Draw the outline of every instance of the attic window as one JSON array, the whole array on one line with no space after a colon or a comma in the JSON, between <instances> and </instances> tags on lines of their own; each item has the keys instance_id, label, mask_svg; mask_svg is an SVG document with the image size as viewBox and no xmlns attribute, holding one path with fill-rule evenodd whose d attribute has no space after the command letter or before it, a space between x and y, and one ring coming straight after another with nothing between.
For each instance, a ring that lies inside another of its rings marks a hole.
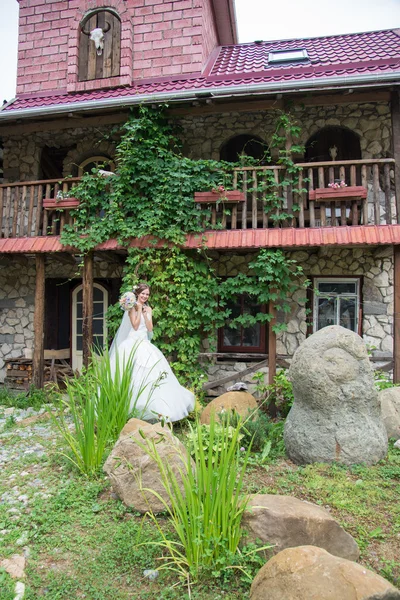
<instances>
[{"instance_id":1,"label":"attic window","mask_svg":"<svg viewBox=\"0 0 400 600\"><path fill-rule=\"evenodd\" d=\"M296 62L300 62L308 60L308 54L306 49L295 49L289 48L270 52L268 56L268 64L281 63Z\"/></svg>"}]
</instances>

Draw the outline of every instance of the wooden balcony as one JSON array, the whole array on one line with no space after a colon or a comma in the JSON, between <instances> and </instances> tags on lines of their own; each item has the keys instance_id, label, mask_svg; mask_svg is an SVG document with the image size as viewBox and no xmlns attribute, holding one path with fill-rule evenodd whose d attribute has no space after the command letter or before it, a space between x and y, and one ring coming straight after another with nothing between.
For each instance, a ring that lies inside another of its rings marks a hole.
<instances>
[{"instance_id":1,"label":"wooden balcony","mask_svg":"<svg viewBox=\"0 0 400 600\"><path fill-rule=\"evenodd\" d=\"M300 175L297 187L287 183L290 177L282 166L245 167L234 170L234 188L244 192L244 200L236 202L202 202L197 204L204 229L233 230L279 228L306 228L341 227L349 225L392 225L400 222L396 203L394 177L395 159L371 159L367 160L321 162L317 163L299 163ZM51 180L11 183L0 185L0 238L20 238L59 235L66 223L73 222L70 213L73 203L57 202L45 202L46 199L57 198L58 192L67 193L79 179L71 178L64 180ZM328 184L336 180L345 180L349 188L348 196L344 187L334 199L328 199L322 194L315 193L317 188L328 188ZM267 195L271 188L271 173L274 183L274 191L281 199L281 207L269 208ZM350 188L365 188L365 194L350 194Z\"/></svg>"}]
</instances>

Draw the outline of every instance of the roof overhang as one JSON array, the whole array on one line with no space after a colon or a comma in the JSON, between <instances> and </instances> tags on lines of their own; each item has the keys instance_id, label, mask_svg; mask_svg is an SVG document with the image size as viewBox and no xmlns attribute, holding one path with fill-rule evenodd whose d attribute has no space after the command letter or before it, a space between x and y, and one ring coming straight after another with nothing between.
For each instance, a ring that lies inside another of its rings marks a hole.
<instances>
[{"instance_id":1,"label":"roof overhang","mask_svg":"<svg viewBox=\"0 0 400 600\"><path fill-rule=\"evenodd\" d=\"M330 227L301 229L285 228L214 231L208 231L203 234L188 234L183 247L187 249L196 249L205 247L210 250L238 251L253 250L264 248L281 248L285 249L327 246L345 246L349 247L360 246L375 246L400 244L400 225ZM49 236L47 237L17 238L0 239L0 254L12 254L63 253L67 252L81 254L79 250L62 245L59 236ZM139 239L133 239L126 245L119 244L117 240L112 239L96 246L95 251L120 251L128 248L165 247L169 243L161 240L156 242L150 235Z\"/></svg>"},{"instance_id":2,"label":"roof overhang","mask_svg":"<svg viewBox=\"0 0 400 600\"><path fill-rule=\"evenodd\" d=\"M131 95L109 98L71 102L27 108L0 111L0 123L20 119L64 115L76 111L87 112L135 106L140 104L171 103L193 101L198 102L202 96L215 99L238 98L285 93L338 91L342 89L362 89L400 85L400 69L389 73L380 74L372 73L360 75L324 77L301 79L293 81L263 82L246 84L212 85L174 92L163 92L147 94L135 94L133 90ZM12 101L8 106L12 105Z\"/></svg>"}]
</instances>

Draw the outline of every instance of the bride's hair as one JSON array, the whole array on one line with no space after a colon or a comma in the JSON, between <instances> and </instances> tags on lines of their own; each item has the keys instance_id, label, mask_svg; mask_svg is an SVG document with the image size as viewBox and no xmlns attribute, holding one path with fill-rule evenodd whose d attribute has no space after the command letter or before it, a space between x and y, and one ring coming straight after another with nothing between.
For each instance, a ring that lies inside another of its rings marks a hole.
<instances>
[{"instance_id":1,"label":"bride's hair","mask_svg":"<svg viewBox=\"0 0 400 600\"><path fill-rule=\"evenodd\" d=\"M135 295L138 297L145 289L148 289L150 294L150 289L149 285L143 282L137 285L134 291L135 291Z\"/></svg>"}]
</instances>

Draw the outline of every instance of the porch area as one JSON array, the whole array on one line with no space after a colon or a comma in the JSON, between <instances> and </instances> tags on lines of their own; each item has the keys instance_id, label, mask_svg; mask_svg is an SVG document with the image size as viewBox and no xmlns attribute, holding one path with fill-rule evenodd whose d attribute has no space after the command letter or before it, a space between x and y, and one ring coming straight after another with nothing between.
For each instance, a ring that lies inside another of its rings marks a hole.
<instances>
[{"instance_id":1,"label":"porch area","mask_svg":"<svg viewBox=\"0 0 400 600\"><path fill-rule=\"evenodd\" d=\"M400 222L399 200L395 193L395 160L390 158L362 160L298 163L297 185L290 184L292 175L281 165L236 168L233 172L233 187L243 193L242 199L227 202L223 196L215 201L203 201L197 203L201 225L205 230L288 229L308 229L365 225L392 225ZM0 238L18 238L60 235L66 223L74 222L69 211L77 206L73 201L64 199L80 178L70 178L63 180L48 180L19 182L0 185ZM272 179L274 193L280 202L280 207L271 207L268 198ZM346 187L334 190L328 186L336 181L346 181Z\"/></svg>"}]
</instances>

